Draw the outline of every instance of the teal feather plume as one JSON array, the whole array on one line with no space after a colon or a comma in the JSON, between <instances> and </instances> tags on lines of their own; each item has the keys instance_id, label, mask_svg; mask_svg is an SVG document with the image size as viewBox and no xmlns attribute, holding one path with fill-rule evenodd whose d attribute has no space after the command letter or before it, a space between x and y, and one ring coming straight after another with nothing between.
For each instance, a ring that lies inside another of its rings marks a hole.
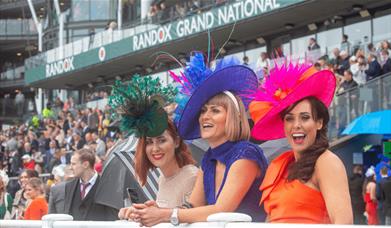
<instances>
[{"instance_id":1,"label":"teal feather plume","mask_svg":"<svg viewBox=\"0 0 391 228\"><path fill-rule=\"evenodd\" d=\"M129 82L125 83L120 81L116 81L112 88L111 94L109 98L109 104L113 111L113 118L120 118L120 129L128 135L133 134L139 137L145 136L154 137L162 134L167 127L167 114L164 109L164 106L174 101L174 98L178 90L170 85L163 88L159 78L153 79L152 77L148 76L143 77L135 74Z\"/></svg>"}]
</instances>

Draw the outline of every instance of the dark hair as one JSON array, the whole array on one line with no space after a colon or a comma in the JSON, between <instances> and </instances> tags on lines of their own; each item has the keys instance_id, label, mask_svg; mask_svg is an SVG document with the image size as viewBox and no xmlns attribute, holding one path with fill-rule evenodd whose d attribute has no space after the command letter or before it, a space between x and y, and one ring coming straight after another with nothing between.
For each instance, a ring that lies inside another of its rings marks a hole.
<instances>
[{"instance_id":1,"label":"dark hair","mask_svg":"<svg viewBox=\"0 0 391 228\"><path fill-rule=\"evenodd\" d=\"M374 175L372 175L368 177L365 177L364 182L362 188L362 194L364 195L366 194L366 190L367 186L370 182L376 183L375 178L374 180Z\"/></svg>"},{"instance_id":2,"label":"dark hair","mask_svg":"<svg viewBox=\"0 0 391 228\"><path fill-rule=\"evenodd\" d=\"M351 76L353 76L353 75L352 71L348 70L343 71L346 72Z\"/></svg>"},{"instance_id":3,"label":"dark hair","mask_svg":"<svg viewBox=\"0 0 391 228\"><path fill-rule=\"evenodd\" d=\"M348 39L348 35L344 34L343 33L343 38L347 40Z\"/></svg>"},{"instance_id":4,"label":"dark hair","mask_svg":"<svg viewBox=\"0 0 391 228\"><path fill-rule=\"evenodd\" d=\"M144 186L147 180L147 174L149 169L155 168L148 158L146 154L146 137L144 136L139 139L136 150L135 159L135 165L136 173L142 186ZM181 168L186 165L190 164L194 164L196 163L192 156L191 152L187 146L181 138L179 138L179 146L175 150L175 156L179 167ZM179 136L175 126L171 120L168 120L168 125L167 130L171 137L175 140Z\"/></svg>"},{"instance_id":5,"label":"dark hair","mask_svg":"<svg viewBox=\"0 0 391 228\"><path fill-rule=\"evenodd\" d=\"M306 182L312 177L317 159L327 150L329 146L327 134L328 129L329 115L327 107L318 99L315 97L311 96L302 99L296 102L280 113L282 119L288 113L299 103L304 100L308 100L311 106L312 117L315 121L322 120L322 129L318 130L316 135L315 142L302 152L303 156L302 156L295 162L290 165L288 169L288 182L297 179Z\"/></svg>"},{"instance_id":6,"label":"dark hair","mask_svg":"<svg viewBox=\"0 0 391 228\"><path fill-rule=\"evenodd\" d=\"M21 174L24 173L26 173L28 177L28 178L39 177L39 175L37 171L35 170L26 169L22 171Z\"/></svg>"},{"instance_id":7,"label":"dark hair","mask_svg":"<svg viewBox=\"0 0 391 228\"><path fill-rule=\"evenodd\" d=\"M79 150L77 150L73 153L76 154L79 156L79 161L82 162L88 161L90 168L94 168L95 162L95 153L91 149L83 148Z\"/></svg>"}]
</instances>

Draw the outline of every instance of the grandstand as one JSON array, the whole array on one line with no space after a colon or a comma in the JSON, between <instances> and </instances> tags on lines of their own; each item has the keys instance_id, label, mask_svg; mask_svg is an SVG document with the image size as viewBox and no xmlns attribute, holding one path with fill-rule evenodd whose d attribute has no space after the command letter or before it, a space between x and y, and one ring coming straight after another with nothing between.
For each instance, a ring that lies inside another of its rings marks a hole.
<instances>
[{"instance_id":1,"label":"grandstand","mask_svg":"<svg viewBox=\"0 0 391 228\"><path fill-rule=\"evenodd\" d=\"M261 52L267 52L271 57L290 56L297 58L315 59L326 54L330 56L334 47L341 47L342 34L348 34L351 48L361 46L366 51L366 45L370 43L376 44L391 37L389 29L389 13L390 3L386 1L305 1L301 0L291 1L221 1L217 4L213 1L202 1L198 7L187 7L184 15L180 16L177 1L167 1L164 9L148 17L149 6L154 6L154 1L78 1L16 1L3 1L0 7L3 31L0 35L1 43L0 50L2 54L1 93L2 100L7 93L13 99L16 88L22 88L26 98L36 98L30 107L30 112L42 110L48 101L54 101L57 96L64 100L71 95L78 104L88 101L88 93L100 88L103 90L117 78L128 78L135 73L144 74L156 74L167 71L179 67L174 61L163 60L155 62L156 54L160 51L168 52L177 58L186 61L186 54L193 50L207 51L208 29L213 39L212 52L221 56L235 55L240 59L247 55L250 66L255 67ZM312 53L307 51L308 39L315 38L321 49ZM37 33L39 26L43 26L42 33ZM114 27L109 29L110 21ZM7 115L0 118L7 120ZM32 8L27 2L32 2Z\"/></svg>"}]
</instances>

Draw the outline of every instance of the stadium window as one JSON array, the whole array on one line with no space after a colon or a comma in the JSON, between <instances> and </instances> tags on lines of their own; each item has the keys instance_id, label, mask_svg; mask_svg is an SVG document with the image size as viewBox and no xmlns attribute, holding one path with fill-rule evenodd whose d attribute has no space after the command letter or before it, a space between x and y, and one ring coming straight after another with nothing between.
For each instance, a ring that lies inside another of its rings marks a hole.
<instances>
[{"instance_id":1,"label":"stadium window","mask_svg":"<svg viewBox=\"0 0 391 228\"><path fill-rule=\"evenodd\" d=\"M391 15L388 15L384 16L373 19L373 32L374 36L373 37L373 43L377 43L383 40L390 40L391 38Z\"/></svg>"},{"instance_id":2,"label":"stadium window","mask_svg":"<svg viewBox=\"0 0 391 228\"><path fill-rule=\"evenodd\" d=\"M22 31L22 24L20 20L14 19L8 19L7 22L7 35L21 35Z\"/></svg>"},{"instance_id":3,"label":"stadium window","mask_svg":"<svg viewBox=\"0 0 391 228\"><path fill-rule=\"evenodd\" d=\"M0 20L0 35L6 35L6 28L7 22L6 24L7 20Z\"/></svg>"},{"instance_id":4,"label":"stadium window","mask_svg":"<svg viewBox=\"0 0 391 228\"><path fill-rule=\"evenodd\" d=\"M256 69L256 66L255 66L259 57L260 57L261 52L267 52L266 47L266 46L262 47L249 50L246 51L245 54L248 57L249 61L249 65L252 69ZM239 59L242 60L242 59L244 55L242 55L242 58ZM243 52L242 54L244 54Z\"/></svg>"},{"instance_id":5,"label":"stadium window","mask_svg":"<svg viewBox=\"0 0 391 228\"><path fill-rule=\"evenodd\" d=\"M90 16L89 14L90 10L89 11L90 5L90 1L86 0L73 0L72 3L72 21L85 21L89 20Z\"/></svg>"},{"instance_id":6,"label":"stadium window","mask_svg":"<svg viewBox=\"0 0 391 228\"><path fill-rule=\"evenodd\" d=\"M284 43L282 46L282 49L284 56L289 57L287 56L291 56L291 45L289 41L288 43Z\"/></svg>"},{"instance_id":7,"label":"stadium window","mask_svg":"<svg viewBox=\"0 0 391 228\"><path fill-rule=\"evenodd\" d=\"M333 29L321 32L317 34L317 41L321 48L321 52L325 54L327 50L328 55L329 54L330 54L333 48L340 48L341 44L342 36L342 29L340 28L335 28L337 29Z\"/></svg>"},{"instance_id":8,"label":"stadium window","mask_svg":"<svg viewBox=\"0 0 391 228\"><path fill-rule=\"evenodd\" d=\"M306 36L298 38L292 40L292 55L291 55L293 59L301 60L305 58L306 57L306 53L308 49L308 46L310 38L315 38L315 36L313 35L309 35L307 36Z\"/></svg>"},{"instance_id":9,"label":"stadium window","mask_svg":"<svg viewBox=\"0 0 391 228\"><path fill-rule=\"evenodd\" d=\"M371 24L370 20L352 24L344 27L344 34L348 34L349 40L353 46L359 46L364 45L371 42Z\"/></svg>"},{"instance_id":10,"label":"stadium window","mask_svg":"<svg viewBox=\"0 0 391 228\"><path fill-rule=\"evenodd\" d=\"M90 14L90 20L106 20L110 19L109 11L110 7L110 2L106 0L94 0L93 3L92 5L91 3Z\"/></svg>"}]
</instances>

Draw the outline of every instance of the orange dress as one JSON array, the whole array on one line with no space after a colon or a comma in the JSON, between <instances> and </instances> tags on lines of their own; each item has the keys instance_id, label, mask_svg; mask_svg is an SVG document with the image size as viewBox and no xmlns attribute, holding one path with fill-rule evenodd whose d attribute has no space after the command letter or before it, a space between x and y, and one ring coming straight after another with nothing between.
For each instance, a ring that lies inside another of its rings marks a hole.
<instances>
[{"instance_id":1,"label":"orange dress","mask_svg":"<svg viewBox=\"0 0 391 228\"><path fill-rule=\"evenodd\" d=\"M31 201L31 202L27 208L26 209L24 215L24 219L27 220L41 220L44 215L48 214L48 204L45 198L41 197L38 197Z\"/></svg>"},{"instance_id":2,"label":"orange dress","mask_svg":"<svg viewBox=\"0 0 391 228\"><path fill-rule=\"evenodd\" d=\"M293 152L289 151L281 155L271 162L266 172L265 177L260 189L263 192L260 204L264 203L264 208L268 217L268 221L272 223L304 223L327 224L331 223L327 211L324 199L321 192L308 186L297 180L287 182L287 171L288 165L294 161L294 157Z\"/></svg>"}]
</instances>

